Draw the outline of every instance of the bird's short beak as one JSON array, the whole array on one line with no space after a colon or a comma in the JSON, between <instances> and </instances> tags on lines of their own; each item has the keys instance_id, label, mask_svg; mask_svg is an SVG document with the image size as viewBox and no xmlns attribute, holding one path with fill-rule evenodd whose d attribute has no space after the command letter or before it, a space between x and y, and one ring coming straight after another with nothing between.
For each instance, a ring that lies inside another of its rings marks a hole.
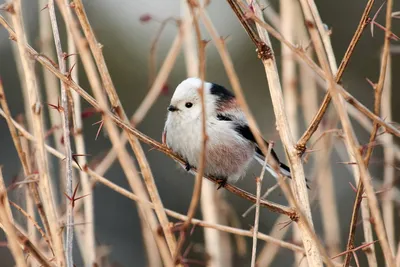
<instances>
[{"instance_id":1,"label":"bird's short beak","mask_svg":"<svg viewBox=\"0 0 400 267\"><path fill-rule=\"evenodd\" d=\"M178 108L172 105L169 105L167 109L169 109L167 110L173 112L178 110Z\"/></svg>"}]
</instances>

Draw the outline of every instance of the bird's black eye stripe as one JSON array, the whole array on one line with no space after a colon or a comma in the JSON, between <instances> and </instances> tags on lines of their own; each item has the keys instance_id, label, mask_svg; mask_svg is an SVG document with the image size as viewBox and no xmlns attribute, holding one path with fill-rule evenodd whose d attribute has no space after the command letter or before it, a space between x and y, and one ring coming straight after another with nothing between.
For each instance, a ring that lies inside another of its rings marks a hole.
<instances>
[{"instance_id":1,"label":"bird's black eye stripe","mask_svg":"<svg viewBox=\"0 0 400 267\"><path fill-rule=\"evenodd\" d=\"M193 103L189 102L186 102L185 105L185 107L190 108L193 106Z\"/></svg>"},{"instance_id":2,"label":"bird's black eye stripe","mask_svg":"<svg viewBox=\"0 0 400 267\"><path fill-rule=\"evenodd\" d=\"M231 121L233 120L229 117L221 114L218 114L217 117L218 120L223 121Z\"/></svg>"}]
</instances>

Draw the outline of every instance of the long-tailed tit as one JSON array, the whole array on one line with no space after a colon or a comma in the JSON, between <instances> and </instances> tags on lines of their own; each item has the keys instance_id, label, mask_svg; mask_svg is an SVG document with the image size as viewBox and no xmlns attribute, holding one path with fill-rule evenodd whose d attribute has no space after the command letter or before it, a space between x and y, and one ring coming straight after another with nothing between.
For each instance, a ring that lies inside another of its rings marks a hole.
<instances>
[{"instance_id":1,"label":"long-tailed tit","mask_svg":"<svg viewBox=\"0 0 400 267\"><path fill-rule=\"evenodd\" d=\"M263 165L265 160L264 154L257 144L243 112L238 105L234 94L223 87L214 83L204 82L204 95L206 119L206 131L208 136L204 174L219 179L222 186L226 181L235 182L244 175L250 163L253 158ZM202 112L201 101L198 90L202 85L202 81L197 78L188 78L179 84L174 93L168 108L168 114L162 138L163 143L186 160L186 168L188 172L192 166L197 168L202 148L202 121L201 116ZM271 150L269 161L266 166L267 170L276 178L277 174L271 164L275 164L284 176L290 177L290 171L289 167L280 162L275 152Z\"/></svg>"}]
</instances>

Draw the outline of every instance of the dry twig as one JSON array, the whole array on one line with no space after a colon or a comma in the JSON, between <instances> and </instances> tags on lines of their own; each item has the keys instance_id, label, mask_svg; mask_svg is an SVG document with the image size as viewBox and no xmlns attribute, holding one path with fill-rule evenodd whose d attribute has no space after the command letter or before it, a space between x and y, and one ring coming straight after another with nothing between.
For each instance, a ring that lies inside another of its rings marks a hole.
<instances>
[{"instance_id":1,"label":"dry twig","mask_svg":"<svg viewBox=\"0 0 400 267\"><path fill-rule=\"evenodd\" d=\"M360 40L361 36L368 24L368 18L372 8L375 0L369 0L364 10L360 20L359 24L342 60L337 72L335 78L336 83L340 82L343 74L348 64L358 42ZM317 113L314 117L308 128L298 142L297 147L300 151L304 152L308 141L314 133L318 127L326 111L331 100L331 96L328 90L324 99ZM310 29L314 26L311 23L309 27ZM322 29L323 33L326 31Z\"/></svg>"},{"instance_id":2,"label":"dry twig","mask_svg":"<svg viewBox=\"0 0 400 267\"><path fill-rule=\"evenodd\" d=\"M31 107L29 113L32 119L34 134L38 141L36 144L36 159L40 177L39 188L43 205L48 219L52 242L56 256L57 263L62 266L66 265L63 250L62 241L59 234L59 224L56 212L55 203L56 203L53 197L51 182L50 183L48 164L45 150L44 131L42 113L42 105L40 102L36 76L28 52L25 47L27 43L23 27L21 4L21 0L15 0L12 4L14 12L11 15L15 31L13 37L17 42L22 64L24 70L27 93Z\"/></svg>"},{"instance_id":3,"label":"dry twig","mask_svg":"<svg viewBox=\"0 0 400 267\"><path fill-rule=\"evenodd\" d=\"M66 155L65 166L65 173L66 195L71 196L73 192L73 188L72 154L70 137L69 118L70 113L66 88L65 84L62 81L60 85L61 91L61 104L62 108L61 112L62 116L63 134L63 142ZM55 13L54 0L49 0L48 6L53 33L57 56L59 69L61 73L66 73L66 63L63 56L63 52L58 28L56 15ZM66 267L73 267L74 263L73 258L73 206L67 202L67 215L65 239L65 243Z\"/></svg>"}]
</instances>

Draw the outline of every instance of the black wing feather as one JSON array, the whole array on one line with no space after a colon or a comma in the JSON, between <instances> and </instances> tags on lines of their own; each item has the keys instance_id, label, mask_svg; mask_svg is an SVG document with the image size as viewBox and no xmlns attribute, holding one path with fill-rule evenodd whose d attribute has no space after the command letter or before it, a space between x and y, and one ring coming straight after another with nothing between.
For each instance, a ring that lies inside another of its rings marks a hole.
<instances>
[{"instance_id":1,"label":"black wing feather","mask_svg":"<svg viewBox=\"0 0 400 267\"><path fill-rule=\"evenodd\" d=\"M255 138L248 125L238 125L240 124L236 125L235 130L245 138L250 141L256 144L256 153L264 157L266 156L264 154L258 146ZM281 164L277 155L273 149L272 148L271 153L272 157L280 164ZM282 164L284 167L283 167L286 171L286 167L289 172L290 172L290 170L286 165ZM267 141L264 140L264 141L267 147L269 145Z\"/></svg>"},{"instance_id":2,"label":"black wing feather","mask_svg":"<svg viewBox=\"0 0 400 267\"><path fill-rule=\"evenodd\" d=\"M224 87L220 85L212 83L212 87L210 89L210 94L214 95L218 97L220 102L226 102L231 100L235 98L235 96L232 92L228 90Z\"/></svg>"},{"instance_id":3,"label":"black wing feather","mask_svg":"<svg viewBox=\"0 0 400 267\"><path fill-rule=\"evenodd\" d=\"M221 121L231 121L234 120L230 117L226 115L222 114L217 114L217 119Z\"/></svg>"}]
</instances>

